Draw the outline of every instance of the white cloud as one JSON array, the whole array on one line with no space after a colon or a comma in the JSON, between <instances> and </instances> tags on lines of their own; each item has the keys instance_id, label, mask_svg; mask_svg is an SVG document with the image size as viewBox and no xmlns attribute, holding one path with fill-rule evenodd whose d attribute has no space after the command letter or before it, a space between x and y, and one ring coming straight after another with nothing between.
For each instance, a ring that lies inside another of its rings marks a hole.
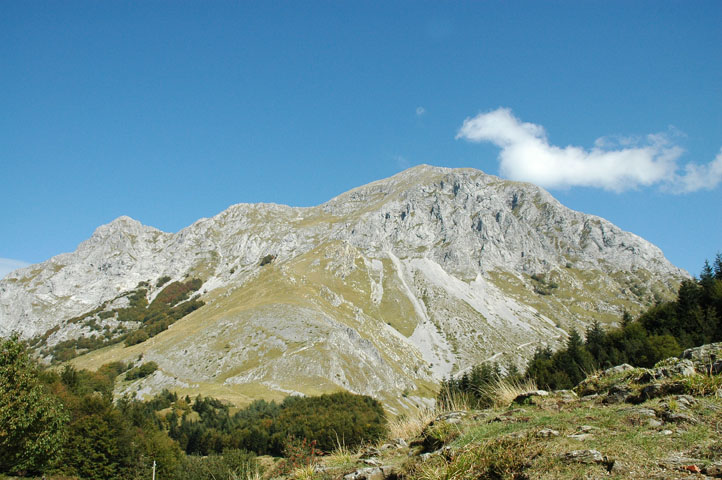
<instances>
[{"instance_id":1,"label":"white cloud","mask_svg":"<svg viewBox=\"0 0 722 480\"><path fill-rule=\"evenodd\" d=\"M676 193L686 193L704 189L714 189L722 180L722 147L713 161L706 165L687 164L684 168L684 174L677 179L672 188Z\"/></svg>"},{"instance_id":2,"label":"white cloud","mask_svg":"<svg viewBox=\"0 0 722 480\"><path fill-rule=\"evenodd\" d=\"M574 186L596 187L618 192L637 187L659 184L674 192L689 192L705 188L714 188L722 179L722 150L713 163L703 166L689 164L685 166L683 175L677 175L677 160L683 152L682 148L674 144L668 134L650 134L643 138L625 137L605 137L598 139L590 150L575 146L560 147L549 144L544 128L537 124L521 122L505 107L465 120L456 137L475 142L489 141L502 149L499 155L501 175L514 180L526 181L550 188L568 188Z\"/></svg>"},{"instance_id":3,"label":"white cloud","mask_svg":"<svg viewBox=\"0 0 722 480\"><path fill-rule=\"evenodd\" d=\"M418 107L417 107L415 111L417 116L421 116L425 114L426 111L424 107L420 106Z\"/></svg>"},{"instance_id":4,"label":"white cloud","mask_svg":"<svg viewBox=\"0 0 722 480\"><path fill-rule=\"evenodd\" d=\"M25 267L31 264L18 260L4 258L0 258L0 280L4 277L9 273L17 269Z\"/></svg>"}]
</instances>

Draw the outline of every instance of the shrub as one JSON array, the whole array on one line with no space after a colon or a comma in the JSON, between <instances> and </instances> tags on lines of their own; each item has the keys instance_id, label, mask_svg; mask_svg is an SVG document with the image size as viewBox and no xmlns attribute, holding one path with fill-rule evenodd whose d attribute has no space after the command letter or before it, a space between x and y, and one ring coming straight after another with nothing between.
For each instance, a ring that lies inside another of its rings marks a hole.
<instances>
[{"instance_id":1,"label":"shrub","mask_svg":"<svg viewBox=\"0 0 722 480\"><path fill-rule=\"evenodd\" d=\"M681 382L685 393L698 396L712 395L720 389L722 389L722 375L712 375L696 374L684 378Z\"/></svg>"},{"instance_id":2,"label":"shrub","mask_svg":"<svg viewBox=\"0 0 722 480\"><path fill-rule=\"evenodd\" d=\"M260 266L264 266L271 263L276 259L276 255L272 255L270 254L263 257L260 262Z\"/></svg>"},{"instance_id":3,"label":"shrub","mask_svg":"<svg viewBox=\"0 0 722 480\"><path fill-rule=\"evenodd\" d=\"M47 391L45 387L40 383L36 364L29 357L26 346L15 337L0 342L0 472L20 473L25 472L37 473L57 461L65 438L68 417L58 399Z\"/></svg>"},{"instance_id":4,"label":"shrub","mask_svg":"<svg viewBox=\"0 0 722 480\"><path fill-rule=\"evenodd\" d=\"M148 333L143 329L139 329L129 334L126 338L124 342L126 346L131 346L143 342L149 338Z\"/></svg>"},{"instance_id":5,"label":"shrub","mask_svg":"<svg viewBox=\"0 0 722 480\"><path fill-rule=\"evenodd\" d=\"M181 468L177 478L180 480L209 480L232 479L244 479L259 478L262 471L254 454L246 451L234 449L235 450L225 450L222 455L214 454L203 457L192 455L187 456L183 459Z\"/></svg>"},{"instance_id":6,"label":"shrub","mask_svg":"<svg viewBox=\"0 0 722 480\"><path fill-rule=\"evenodd\" d=\"M156 362L147 362L138 367L133 368L128 371L125 376L125 380L133 380L146 377L154 372L159 368Z\"/></svg>"},{"instance_id":7,"label":"shrub","mask_svg":"<svg viewBox=\"0 0 722 480\"><path fill-rule=\"evenodd\" d=\"M317 463L318 459L323 453L317 446L316 440L309 441L305 438L300 440L292 436L285 441L283 452L284 460L278 464L277 473L282 474L286 474L301 469L311 467Z\"/></svg>"},{"instance_id":8,"label":"shrub","mask_svg":"<svg viewBox=\"0 0 722 480\"><path fill-rule=\"evenodd\" d=\"M315 397L287 397L282 404L276 428L286 438L292 436L316 441L319 449L330 452L336 445L339 438L351 449L364 443L373 442L383 437L387 431L387 424L382 405L372 397L351 394L346 392L341 392Z\"/></svg>"},{"instance_id":9,"label":"shrub","mask_svg":"<svg viewBox=\"0 0 722 480\"><path fill-rule=\"evenodd\" d=\"M192 279L183 283L181 282L173 282L166 286L156 297L149 307L153 308L161 304L165 304L169 306L175 305L188 298L191 292L197 291L202 285L202 281L199 279Z\"/></svg>"}]
</instances>

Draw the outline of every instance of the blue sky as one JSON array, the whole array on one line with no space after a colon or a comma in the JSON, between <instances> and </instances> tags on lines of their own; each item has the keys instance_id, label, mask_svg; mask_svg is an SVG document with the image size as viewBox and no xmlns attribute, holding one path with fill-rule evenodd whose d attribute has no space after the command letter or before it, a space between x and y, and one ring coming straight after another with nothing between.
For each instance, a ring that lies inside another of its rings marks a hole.
<instances>
[{"instance_id":1,"label":"blue sky","mask_svg":"<svg viewBox=\"0 0 722 480\"><path fill-rule=\"evenodd\" d=\"M697 275L703 262L722 249L722 189L719 185L722 139L722 5L719 1L451 2L246 2L111 1L1 2L0 8L0 275L7 260L35 263L74 249L100 225L124 214L166 231L175 231L239 202L273 202L299 206L317 205L344 191L422 163L452 167L475 167L489 173L539 182L568 207L601 216L657 244L673 263Z\"/></svg>"}]
</instances>

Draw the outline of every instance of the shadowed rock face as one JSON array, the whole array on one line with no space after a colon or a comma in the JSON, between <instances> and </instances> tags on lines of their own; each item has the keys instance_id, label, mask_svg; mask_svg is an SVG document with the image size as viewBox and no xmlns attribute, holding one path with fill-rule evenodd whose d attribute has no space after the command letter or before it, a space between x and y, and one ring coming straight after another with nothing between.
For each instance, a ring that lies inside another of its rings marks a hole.
<instances>
[{"instance_id":1,"label":"shadowed rock face","mask_svg":"<svg viewBox=\"0 0 722 480\"><path fill-rule=\"evenodd\" d=\"M566 209L545 191L533 185L502 180L475 170L419 166L341 195L315 208L295 208L272 204L237 204L209 219L202 219L175 234L165 233L124 216L100 228L75 251L14 272L0 282L0 336L17 330L26 339L60 326L48 339L48 344L94 332L66 320L93 310L146 282L152 285L162 276L202 278L205 306L127 354L142 352L158 362L164 374L186 384L213 382L229 385L256 383L274 391L307 391L310 383L322 391L340 387L365 393L409 391L488 358L520 363L538 346L559 344L570 327L583 328L593 319L614 322L624 309L634 312L658 298L670 297L686 273L669 263L658 248L600 218ZM97 317L97 324L108 329L115 319ZM158 292L150 288L149 301Z\"/></svg>"}]
</instances>

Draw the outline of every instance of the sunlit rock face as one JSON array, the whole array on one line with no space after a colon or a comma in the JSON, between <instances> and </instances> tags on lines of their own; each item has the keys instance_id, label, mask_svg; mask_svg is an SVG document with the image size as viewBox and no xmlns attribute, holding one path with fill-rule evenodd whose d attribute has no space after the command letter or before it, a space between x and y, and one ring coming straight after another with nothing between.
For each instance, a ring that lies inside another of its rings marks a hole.
<instances>
[{"instance_id":1,"label":"sunlit rock face","mask_svg":"<svg viewBox=\"0 0 722 480\"><path fill-rule=\"evenodd\" d=\"M113 316L96 316L94 329L67 320L97 309L107 311L128 301L124 294L147 282L149 302L160 291L154 284L165 275L177 280L200 277L205 305L152 339L130 348L111 346L112 354L90 353L87 364L142 355L159 363L160 371L143 381L143 393L174 385L193 390L219 384L243 399L274 393L316 393L340 388L390 398L404 392L403 401L412 402L430 394L433 382L487 359L521 365L538 346L558 346L572 327L582 330L596 319L608 324L618 321L625 309L634 314L659 299L671 297L686 273L668 262L657 247L603 219L567 209L544 190L534 185L503 180L476 170L421 166L347 192L317 207L297 208L272 204L238 204L211 218L203 219L172 235L123 216L100 228L75 251L17 271L0 281L0 336L17 332L26 339L48 332L46 344L112 331L119 323Z\"/></svg>"}]
</instances>

